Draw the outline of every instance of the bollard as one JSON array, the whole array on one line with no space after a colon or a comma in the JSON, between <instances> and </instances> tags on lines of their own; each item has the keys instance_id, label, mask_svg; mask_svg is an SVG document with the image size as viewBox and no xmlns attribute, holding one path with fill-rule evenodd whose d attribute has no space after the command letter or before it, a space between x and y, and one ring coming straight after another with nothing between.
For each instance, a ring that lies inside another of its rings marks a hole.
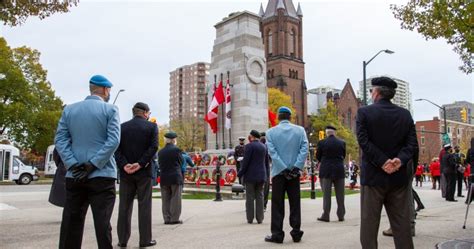
<instances>
[{"instance_id":1,"label":"bollard","mask_svg":"<svg viewBox=\"0 0 474 249\"><path fill-rule=\"evenodd\" d=\"M221 164L220 160L217 160L216 169L216 196L214 201L223 201L222 198L220 191L220 177L221 179L220 170L220 164Z\"/></svg>"},{"instance_id":2,"label":"bollard","mask_svg":"<svg viewBox=\"0 0 474 249\"><path fill-rule=\"evenodd\" d=\"M315 170L313 157L314 155L314 147L312 148L310 148L310 152L311 170L311 199L316 199L315 184Z\"/></svg>"}]
</instances>

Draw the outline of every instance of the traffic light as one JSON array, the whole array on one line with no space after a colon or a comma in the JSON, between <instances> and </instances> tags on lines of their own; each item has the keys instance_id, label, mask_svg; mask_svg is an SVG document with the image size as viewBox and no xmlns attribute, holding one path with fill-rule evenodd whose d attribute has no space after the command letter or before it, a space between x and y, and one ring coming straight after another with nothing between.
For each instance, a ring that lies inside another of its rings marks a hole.
<instances>
[{"instance_id":1,"label":"traffic light","mask_svg":"<svg viewBox=\"0 0 474 249\"><path fill-rule=\"evenodd\" d=\"M467 112L466 108L462 108L460 112L461 116L461 120L464 122L467 122Z\"/></svg>"},{"instance_id":2,"label":"traffic light","mask_svg":"<svg viewBox=\"0 0 474 249\"><path fill-rule=\"evenodd\" d=\"M325 137L325 132L323 131L319 131L319 140L323 140Z\"/></svg>"}]
</instances>

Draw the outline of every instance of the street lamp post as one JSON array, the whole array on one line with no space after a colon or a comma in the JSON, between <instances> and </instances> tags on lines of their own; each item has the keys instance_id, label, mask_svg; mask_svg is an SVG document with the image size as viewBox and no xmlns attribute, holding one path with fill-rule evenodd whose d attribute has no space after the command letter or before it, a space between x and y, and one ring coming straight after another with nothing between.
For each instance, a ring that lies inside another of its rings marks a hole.
<instances>
[{"instance_id":1,"label":"street lamp post","mask_svg":"<svg viewBox=\"0 0 474 249\"><path fill-rule=\"evenodd\" d=\"M366 74L366 68L369 63L376 57L381 53L384 52L388 54L393 54L394 52L394 51L387 49L383 50L381 50L377 53L369 60L366 62L367 61L363 61L363 104L366 105L367 105L367 91Z\"/></svg>"},{"instance_id":2,"label":"street lamp post","mask_svg":"<svg viewBox=\"0 0 474 249\"><path fill-rule=\"evenodd\" d=\"M113 102L114 105L120 93L126 91L124 89L120 89L115 98Z\"/></svg>"},{"instance_id":3,"label":"street lamp post","mask_svg":"<svg viewBox=\"0 0 474 249\"><path fill-rule=\"evenodd\" d=\"M447 128L447 123L446 114L446 110L445 106L440 106L433 102L427 99L419 98L421 99L417 99L414 101L426 101L437 107L443 111L444 127L444 134L448 135Z\"/></svg>"}]
</instances>

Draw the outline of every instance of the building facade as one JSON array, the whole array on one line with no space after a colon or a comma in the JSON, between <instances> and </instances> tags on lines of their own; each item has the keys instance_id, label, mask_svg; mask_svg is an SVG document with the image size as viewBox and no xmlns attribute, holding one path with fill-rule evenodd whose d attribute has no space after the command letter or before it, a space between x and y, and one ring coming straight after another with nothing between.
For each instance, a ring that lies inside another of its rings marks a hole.
<instances>
[{"instance_id":1,"label":"building facade","mask_svg":"<svg viewBox=\"0 0 474 249\"><path fill-rule=\"evenodd\" d=\"M291 97L292 103L296 111L295 122L304 127L308 127L307 116L307 90L305 80L305 70L303 58L303 37L302 20L303 16L300 4L296 10L292 0L269 0L264 12L262 5L259 14L261 17L260 29L263 40L267 65L267 86L278 89Z\"/></svg>"},{"instance_id":2,"label":"building facade","mask_svg":"<svg viewBox=\"0 0 474 249\"><path fill-rule=\"evenodd\" d=\"M461 117L461 110L464 109L467 111L467 119L465 123L472 124L474 124L474 104L470 102L464 101L456 101L452 104L447 104L442 106L446 109L446 117L448 120L452 120L460 122L464 122ZM443 117L443 112L444 111L440 110L440 117Z\"/></svg>"},{"instance_id":3,"label":"building facade","mask_svg":"<svg viewBox=\"0 0 474 249\"><path fill-rule=\"evenodd\" d=\"M320 113L319 110L326 107L327 106L328 94L334 95L336 94L340 95L342 91L341 89L337 89L329 86L323 86L321 87L320 87L308 90L307 99L307 105L308 115L317 115Z\"/></svg>"},{"instance_id":4,"label":"building facade","mask_svg":"<svg viewBox=\"0 0 474 249\"><path fill-rule=\"evenodd\" d=\"M435 117L431 120L421 121L416 122L417 137L419 145L419 159L420 163L430 163L432 159L439 156L439 153L443 147L442 140L442 135L444 132L444 120ZM447 120L447 131L448 135L451 140L451 145L456 146L456 145L460 146L462 151L466 151L469 146L471 137L474 136L474 125L473 125L451 120Z\"/></svg>"},{"instance_id":5,"label":"building facade","mask_svg":"<svg viewBox=\"0 0 474 249\"><path fill-rule=\"evenodd\" d=\"M396 82L398 86L396 90L396 94L392 100L392 104L393 103L410 111L413 116L412 101L412 97L409 86L409 83L403 80L387 75L383 75L384 77L388 77L392 79ZM367 101L368 105L372 103L370 91L372 88L372 79L378 77L382 76L374 76L366 79L367 85L366 91ZM363 86L364 82L360 80L359 85L359 98L363 100Z\"/></svg>"},{"instance_id":6,"label":"building facade","mask_svg":"<svg viewBox=\"0 0 474 249\"><path fill-rule=\"evenodd\" d=\"M185 121L196 120L197 123L204 123L204 116L206 112L206 87L208 83L209 73L209 63L201 62L200 62L180 67L170 73L170 77L169 116L170 122L175 121Z\"/></svg>"}]
</instances>

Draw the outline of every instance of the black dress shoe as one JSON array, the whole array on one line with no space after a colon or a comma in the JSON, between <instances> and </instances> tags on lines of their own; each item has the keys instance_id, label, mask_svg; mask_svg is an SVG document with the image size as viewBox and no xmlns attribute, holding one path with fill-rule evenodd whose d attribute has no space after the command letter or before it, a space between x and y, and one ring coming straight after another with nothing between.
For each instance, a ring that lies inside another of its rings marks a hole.
<instances>
[{"instance_id":1,"label":"black dress shoe","mask_svg":"<svg viewBox=\"0 0 474 249\"><path fill-rule=\"evenodd\" d=\"M291 234L293 241L293 242L297 243L301 241L302 235L303 237L304 232L300 230L301 231L296 232L292 232Z\"/></svg>"},{"instance_id":2,"label":"black dress shoe","mask_svg":"<svg viewBox=\"0 0 474 249\"><path fill-rule=\"evenodd\" d=\"M337 219L341 222L342 222L346 219L342 218Z\"/></svg>"},{"instance_id":3,"label":"black dress shoe","mask_svg":"<svg viewBox=\"0 0 474 249\"><path fill-rule=\"evenodd\" d=\"M151 240L151 241L145 244L140 244L140 247L148 247L155 246L157 244L156 240Z\"/></svg>"},{"instance_id":4,"label":"black dress shoe","mask_svg":"<svg viewBox=\"0 0 474 249\"><path fill-rule=\"evenodd\" d=\"M457 197L466 197L463 195L457 195Z\"/></svg>"},{"instance_id":5,"label":"black dress shoe","mask_svg":"<svg viewBox=\"0 0 474 249\"><path fill-rule=\"evenodd\" d=\"M320 217L318 217L317 220L319 221L326 222L330 222L329 219L324 219Z\"/></svg>"},{"instance_id":6,"label":"black dress shoe","mask_svg":"<svg viewBox=\"0 0 474 249\"><path fill-rule=\"evenodd\" d=\"M459 200L453 200L455 199L451 200L447 200L447 201L452 202L457 202Z\"/></svg>"},{"instance_id":7,"label":"black dress shoe","mask_svg":"<svg viewBox=\"0 0 474 249\"><path fill-rule=\"evenodd\" d=\"M263 221L257 221L258 224L262 224Z\"/></svg>"},{"instance_id":8,"label":"black dress shoe","mask_svg":"<svg viewBox=\"0 0 474 249\"><path fill-rule=\"evenodd\" d=\"M265 242L279 243L283 243L283 238L279 239L272 236L273 235L269 235L265 237Z\"/></svg>"},{"instance_id":9,"label":"black dress shoe","mask_svg":"<svg viewBox=\"0 0 474 249\"><path fill-rule=\"evenodd\" d=\"M253 224L253 221L247 221L248 224Z\"/></svg>"},{"instance_id":10,"label":"black dress shoe","mask_svg":"<svg viewBox=\"0 0 474 249\"><path fill-rule=\"evenodd\" d=\"M168 223L172 225L177 224L183 224L183 221L181 220L177 220L179 221L173 221Z\"/></svg>"},{"instance_id":11,"label":"black dress shoe","mask_svg":"<svg viewBox=\"0 0 474 249\"><path fill-rule=\"evenodd\" d=\"M164 223L165 225L169 225L172 224L168 221L165 221Z\"/></svg>"},{"instance_id":12,"label":"black dress shoe","mask_svg":"<svg viewBox=\"0 0 474 249\"><path fill-rule=\"evenodd\" d=\"M123 248L127 247L127 243L118 243L117 246Z\"/></svg>"}]
</instances>

